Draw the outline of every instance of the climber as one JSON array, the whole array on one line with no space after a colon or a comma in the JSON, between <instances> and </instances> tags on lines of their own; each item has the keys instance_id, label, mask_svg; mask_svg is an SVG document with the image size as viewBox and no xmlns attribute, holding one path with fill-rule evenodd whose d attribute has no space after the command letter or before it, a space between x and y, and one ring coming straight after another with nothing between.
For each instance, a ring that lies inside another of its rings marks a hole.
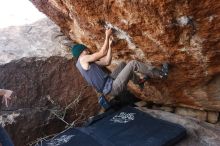
<instances>
[{"instance_id":1,"label":"climber","mask_svg":"<svg viewBox=\"0 0 220 146\"><path fill-rule=\"evenodd\" d=\"M101 66L106 66L111 64L112 56L112 49L111 47L112 43L112 39L109 38L112 34L112 29L107 29L105 33L105 39L104 44L100 50L96 52L91 54L87 48L87 47L82 44L77 44L73 45L71 49L73 55L77 60L76 66L82 75L90 85L94 87L100 94L107 95L116 96L126 90L129 80L132 80L136 84L143 88L144 83L150 78L166 78L168 74L168 64L164 63L161 70L153 66L134 60L131 61L127 64L123 62L109 75L102 70ZM134 72L136 71L145 75L142 79ZM104 103L107 103L103 97L99 99L104 101ZM106 107L109 108L108 104ZM102 103L103 101L98 101Z\"/></svg>"},{"instance_id":2,"label":"climber","mask_svg":"<svg viewBox=\"0 0 220 146\"><path fill-rule=\"evenodd\" d=\"M12 140L10 138L4 128L0 125L0 146L13 146ZM0 96L4 97L2 99L2 103L5 103L6 107L8 107L8 100L12 99L11 98L11 96L13 92L10 90L0 89Z\"/></svg>"}]
</instances>

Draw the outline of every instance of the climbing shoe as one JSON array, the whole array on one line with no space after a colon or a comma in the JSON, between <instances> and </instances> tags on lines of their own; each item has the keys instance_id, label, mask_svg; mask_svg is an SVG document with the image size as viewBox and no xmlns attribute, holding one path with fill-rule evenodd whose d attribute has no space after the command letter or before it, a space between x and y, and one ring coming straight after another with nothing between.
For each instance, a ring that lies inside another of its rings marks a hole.
<instances>
[{"instance_id":1,"label":"climbing shoe","mask_svg":"<svg viewBox=\"0 0 220 146\"><path fill-rule=\"evenodd\" d=\"M109 102L107 100L104 95L101 95L98 100L98 102L100 105L101 106L106 110L108 110L111 106Z\"/></svg>"},{"instance_id":2,"label":"climbing shoe","mask_svg":"<svg viewBox=\"0 0 220 146\"><path fill-rule=\"evenodd\" d=\"M164 63L162 64L161 73L160 71L161 78L167 78L169 70L169 66L168 63Z\"/></svg>"}]
</instances>

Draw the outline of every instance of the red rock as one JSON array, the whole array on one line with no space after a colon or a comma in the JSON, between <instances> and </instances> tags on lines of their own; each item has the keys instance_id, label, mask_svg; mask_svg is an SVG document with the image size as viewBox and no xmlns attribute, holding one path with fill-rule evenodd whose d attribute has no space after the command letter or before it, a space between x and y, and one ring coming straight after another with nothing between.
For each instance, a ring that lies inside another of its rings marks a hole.
<instances>
[{"instance_id":1,"label":"red rock","mask_svg":"<svg viewBox=\"0 0 220 146\"><path fill-rule=\"evenodd\" d=\"M159 65L167 60L170 63L171 67L168 79L163 81L159 80L154 80L150 81L148 86L142 91L137 90L131 86L133 92L144 100L165 104L175 105L200 109L206 109L220 111L220 92L219 88L220 84L220 59L219 61L220 54L219 50L220 46L219 40L220 36L220 5L219 0L212 0L199 1L195 0L189 1L164 0L144 1L128 1L98 0L74 0L68 1L60 0L59 2L54 0L32 0L31 2L57 24L60 26L63 32L74 40L86 44L93 52L103 44L104 24L111 26L118 30L117 36L119 40L113 51L113 56L115 61L122 59L128 61L131 59L137 59L146 62L152 62L153 65Z\"/></svg>"}]
</instances>

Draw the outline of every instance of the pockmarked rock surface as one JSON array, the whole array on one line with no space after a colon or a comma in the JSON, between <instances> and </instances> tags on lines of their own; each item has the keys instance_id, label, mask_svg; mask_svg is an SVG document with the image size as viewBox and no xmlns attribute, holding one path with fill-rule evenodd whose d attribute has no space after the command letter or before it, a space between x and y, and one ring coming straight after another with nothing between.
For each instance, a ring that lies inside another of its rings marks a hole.
<instances>
[{"instance_id":1,"label":"pockmarked rock surface","mask_svg":"<svg viewBox=\"0 0 220 146\"><path fill-rule=\"evenodd\" d=\"M64 130L65 126L79 126L89 118L87 117L93 116L99 109L97 102L96 94L92 88L88 86L74 65L75 61L62 57L52 57L43 59L34 57L35 58L25 58L2 65L0 65L0 88L9 89L13 90L15 95L7 108L0 102L0 124L4 125L16 146L25 146L38 138L42 138L59 132Z\"/></svg>"},{"instance_id":2,"label":"pockmarked rock surface","mask_svg":"<svg viewBox=\"0 0 220 146\"><path fill-rule=\"evenodd\" d=\"M185 128L186 128L187 132L187 135L185 139L179 142L176 146L218 146L220 142L220 127L219 125L215 125L204 122L197 119L188 117L182 116L167 112L158 110L153 110L141 107L137 108L157 118L161 119L178 124L179 124Z\"/></svg>"},{"instance_id":3,"label":"pockmarked rock surface","mask_svg":"<svg viewBox=\"0 0 220 146\"><path fill-rule=\"evenodd\" d=\"M96 51L102 46L104 39L104 27L112 27L116 30L115 37L117 43L114 47L113 52L113 65L109 67L110 69L121 60L128 60L136 59L159 67L164 62L168 62L171 66L169 76L167 80L150 80L143 91L139 90L132 85L130 86L135 95L147 101L152 101L156 103L194 108L204 110L220 111L220 49L220 32L220 5L219 0L182 0L178 1L174 0L134 1L118 0L62 0L58 1L52 0L30 0L40 11L44 13L59 26L64 33L77 42L86 44L92 51Z\"/></svg>"},{"instance_id":4,"label":"pockmarked rock surface","mask_svg":"<svg viewBox=\"0 0 220 146\"><path fill-rule=\"evenodd\" d=\"M66 47L62 45L59 43L64 37L60 31L60 28L50 20L47 17L36 22L22 26L12 26L0 29L0 64L4 64L9 62L13 60L17 60L22 58L25 57L40 57L61 56L68 56L69 52L68 54Z\"/></svg>"}]
</instances>

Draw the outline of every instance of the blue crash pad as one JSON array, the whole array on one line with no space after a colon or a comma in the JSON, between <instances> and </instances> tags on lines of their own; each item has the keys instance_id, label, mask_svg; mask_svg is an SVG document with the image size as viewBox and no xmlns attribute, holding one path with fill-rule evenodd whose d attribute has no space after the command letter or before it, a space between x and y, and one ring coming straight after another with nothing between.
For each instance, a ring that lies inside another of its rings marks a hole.
<instances>
[{"instance_id":1,"label":"blue crash pad","mask_svg":"<svg viewBox=\"0 0 220 146\"><path fill-rule=\"evenodd\" d=\"M78 128L72 128L63 132L54 138L47 141L40 142L42 146L103 146L165 146L174 145L186 136L186 130L182 126L166 121L152 117L152 116L132 107L126 107L116 112L105 113L102 115L94 118L95 120L84 127Z\"/></svg>"}]
</instances>

